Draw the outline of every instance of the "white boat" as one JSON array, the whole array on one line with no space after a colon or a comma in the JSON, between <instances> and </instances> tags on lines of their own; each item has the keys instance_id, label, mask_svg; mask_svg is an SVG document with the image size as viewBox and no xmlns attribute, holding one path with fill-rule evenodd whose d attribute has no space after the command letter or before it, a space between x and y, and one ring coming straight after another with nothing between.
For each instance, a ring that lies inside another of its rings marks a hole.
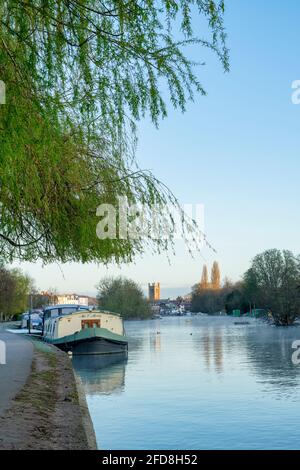
<instances>
[{"instance_id":1,"label":"white boat","mask_svg":"<svg viewBox=\"0 0 300 470\"><path fill-rule=\"evenodd\" d=\"M73 355L77 355L122 353L127 352L128 346L128 342L125 336L123 321L120 315L105 311L91 311L86 307L79 305L55 305L44 309L43 337L45 341L54 345L67 352L72 352Z\"/></svg>"}]
</instances>

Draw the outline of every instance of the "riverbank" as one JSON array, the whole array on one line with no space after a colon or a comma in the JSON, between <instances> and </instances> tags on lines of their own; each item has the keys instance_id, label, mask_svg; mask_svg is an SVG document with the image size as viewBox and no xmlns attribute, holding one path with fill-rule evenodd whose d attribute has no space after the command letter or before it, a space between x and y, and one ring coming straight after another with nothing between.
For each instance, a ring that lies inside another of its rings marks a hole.
<instances>
[{"instance_id":1,"label":"riverbank","mask_svg":"<svg viewBox=\"0 0 300 470\"><path fill-rule=\"evenodd\" d=\"M25 385L12 401L11 406L0 418L0 449L41 450L85 450L96 449L96 440L85 397L80 384L75 376L71 362L67 355L53 346L44 344L37 339L33 339L34 349L33 353L31 371Z\"/></svg>"}]
</instances>

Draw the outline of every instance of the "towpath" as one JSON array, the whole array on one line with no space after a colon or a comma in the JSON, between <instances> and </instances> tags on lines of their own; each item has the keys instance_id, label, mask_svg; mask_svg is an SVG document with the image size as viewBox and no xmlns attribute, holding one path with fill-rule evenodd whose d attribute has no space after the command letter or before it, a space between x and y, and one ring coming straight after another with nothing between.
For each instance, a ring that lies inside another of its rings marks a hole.
<instances>
[{"instance_id":1,"label":"towpath","mask_svg":"<svg viewBox=\"0 0 300 470\"><path fill-rule=\"evenodd\" d=\"M30 373L33 355L33 343L21 335L6 332L0 325L0 416L2 416L10 406L13 400L25 384ZM6 352L5 356L6 363L2 364L4 361L4 351Z\"/></svg>"}]
</instances>

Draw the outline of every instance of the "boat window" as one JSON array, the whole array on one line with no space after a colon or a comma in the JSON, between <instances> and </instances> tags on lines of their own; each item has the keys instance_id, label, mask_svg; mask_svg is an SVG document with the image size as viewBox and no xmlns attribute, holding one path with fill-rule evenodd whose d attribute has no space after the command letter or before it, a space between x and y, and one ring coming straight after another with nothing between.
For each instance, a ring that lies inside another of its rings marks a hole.
<instances>
[{"instance_id":1,"label":"boat window","mask_svg":"<svg viewBox=\"0 0 300 470\"><path fill-rule=\"evenodd\" d=\"M72 307L66 307L62 309L62 315L65 315L73 312L77 310L76 308Z\"/></svg>"},{"instance_id":2,"label":"boat window","mask_svg":"<svg viewBox=\"0 0 300 470\"><path fill-rule=\"evenodd\" d=\"M86 320L81 320L81 325L82 329L91 328L99 328L101 327L101 323L99 319L84 319Z\"/></svg>"}]
</instances>

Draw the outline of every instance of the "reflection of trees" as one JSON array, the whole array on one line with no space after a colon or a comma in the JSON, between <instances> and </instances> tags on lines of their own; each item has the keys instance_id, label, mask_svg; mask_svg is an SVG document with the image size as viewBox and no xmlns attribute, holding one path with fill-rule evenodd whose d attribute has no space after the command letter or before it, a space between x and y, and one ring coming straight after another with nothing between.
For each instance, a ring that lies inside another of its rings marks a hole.
<instances>
[{"instance_id":1,"label":"reflection of trees","mask_svg":"<svg viewBox=\"0 0 300 470\"><path fill-rule=\"evenodd\" d=\"M161 344L162 339L159 333L161 329L161 323L159 319L154 321L150 320L151 321L125 321L125 327L126 335L129 339L129 354L132 356L136 356L151 349L156 352L160 352Z\"/></svg>"},{"instance_id":2,"label":"reflection of trees","mask_svg":"<svg viewBox=\"0 0 300 470\"><path fill-rule=\"evenodd\" d=\"M214 336L214 340L213 344L214 350L214 356L216 371L220 373L223 369L223 343L222 332L215 335Z\"/></svg>"},{"instance_id":3,"label":"reflection of trees","mask_svg":"<svg viewBox=\"0 0 300 470\"><path fill-rule=\"evenodd\" d=\"M145 340L147 337L147 331L144 326L149 323L146 321L125 321L125 333L129 341L129 353L133 352L135 353L140 350L145 346Z\"/></svg>"},{"instance_id":4,"label":"reflection of trees","mask_svg":"<svg viewBox=\"0 0 300 470\"><path fill-rule=\"evenodd\" d=\"M203 351L207 369L210 369L210 340L209 333L207 330L206 334L203 335L202 339Z\"/></svg>"},{"instance_id":5,"label":"reflection of trees","mask_svg":"<svg viewBox=\"0 0 300 470\"><path fill-rule=\"evenodd\" d=\"M250 367L254 370L255 374L263 380L267 384L276 387L285 388L294 387L299 384L299 378L300 368L292 363L291 357L293 352L292 343L294 339L300 338L300 333L299 329L273 328L269 326L259 329L249 329L244 342Z\"/></svg>"},{"instance_id":6,"label":"reflection of trees","mask_svg":"<svg viewBox=\"0 0 300 470\"><path fill-rule=\"evenodd\" d=\"M129 353L135 353L140 350L142 350L145 345L145 338L141 337L138 337L134 338L130 338L128 347Z\"/></svg>"},{"instance_id":7,"label":"reflection of trees","mask_svg":"<svg viewBox=\"0 0 300 470\"><path fill-rule=\"evenodd\" d=\"M126 356L122 354L114 354L116 355L100 356L73 356L73 363L76 373L80 378L87 394L91 395L108 394L122 392L125 384L125 372L127 360Z\"/></svg>"},{"instance_id":8,"label":"reflection of trees","mask_svg":"<svg viewBox=\"0 0 300 470\"><path fill-rule=\"evenodd\" d=\"M200 343L207 369L210 369L210 364L214 361L216 371L219 373L223 371L223 332L221 328L205 328L201 337Z\"/></svg>"},{"instance_id":9,"label":"reflection of trees","mask_svg":"<svg viewBox=\"0 0 300 470\"><path fill-rule=\"evenodd\" d=\"M293 353L292 344L293 340L300 339L300 328L278 328L269 326L259 323L244 327L234 326L228 317L225 325L218 325L215 319L201 328L200 339L195 336L195 345L203 358L208 371L220 373L224 370L224 352L227 356L226 366L230 367L231 361L239 362L246 365L250 373L254 375L256 380L276 389L287 390L299 385L300 381L300 366L295 366L292 362L291 358Z\"/></svg>"},{"instance_id":10,"label":"reflection of trees","mask_svg":"<svg viewBox=\"0 0 300 470\"><path fill-rule=\"evenodd\" d=\"M161 343L161 334L157 333L155 333L150 335L150 349L156 353L160 353L161 351L162 344Z\"/></svg>"}]
</instances>

